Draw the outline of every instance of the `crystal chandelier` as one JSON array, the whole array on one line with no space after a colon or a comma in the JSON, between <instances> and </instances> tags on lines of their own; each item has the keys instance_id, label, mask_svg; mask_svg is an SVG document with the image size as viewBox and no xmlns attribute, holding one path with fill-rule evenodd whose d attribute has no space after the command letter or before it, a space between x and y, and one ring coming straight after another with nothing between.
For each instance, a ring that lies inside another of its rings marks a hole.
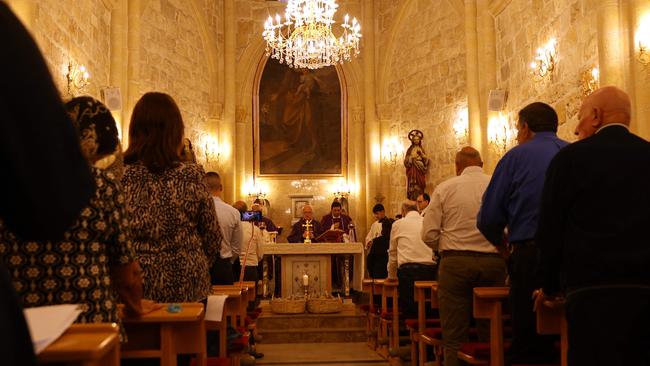
<instances>
[{"instance_id":1,"label":"crystal chandelier","mask_svg":"<svg viewBox=\"0 0 650 366\"><path fill-rule=\"evenodd\" d=\"M276 59L281 63L286 63L289 67L315 69L349 61L351 57L359 54L360 25L354 17L350 23L350 17L346 14L344 18L344 23L339 26L343 29L341 36L337 40L332 31L333 18L338 6L335 0L289 0L285 10L284 23L280 14L276 14L275 19L269 17L264 26L263 37L267 43L266 55Z\"/></svg>"}]
</instances>

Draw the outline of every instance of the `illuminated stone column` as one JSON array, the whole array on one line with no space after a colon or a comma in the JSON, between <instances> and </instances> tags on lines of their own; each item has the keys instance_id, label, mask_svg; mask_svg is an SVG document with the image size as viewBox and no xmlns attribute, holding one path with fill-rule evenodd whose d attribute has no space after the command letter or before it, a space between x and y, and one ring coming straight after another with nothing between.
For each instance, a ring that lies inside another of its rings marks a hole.
<instances>
[{"instance_id":1,"label":"illuminated stone column","mask_svg":"<svg viewBox=\"0 0 650 366\"><path fill-rule=\"evenodd\" d=\"M123 114L125 121L123 121L124 130L123 128L124 144L125 149L128 145L128 122L132 111L140 95L140 86L139 82L140 76L140 47L141 33L140 28L143 5L140 0L127 0L127 9L128 13L127 20L128 27L127 32L128 51L127 56L128 69L127 70L127 89L123 95L123 99L126 103L123 107L127 111Z\"/></svg>"},{"instance_id":2,"label":"illuminated stone column","mask_svg":"<svg viewBox=\"0 0 650 366\"><path fill-rule=\"evenodd\" d=\"M380 178L380 130L376 115L376 103L375 92L376 88L375 77L375 67L374 0L364 0L363 5L363 18L364 27L362 51L364 76L364 100L366 157L365 161L366 171L365 183L366 189L366 202L368 206L372 206L376 202L375 198L379 193L377 184ZM368 228L371 223L370 218L368 218L366 224Z\"/></svg>"},{"instance_id":3,"label":"illuminated stone column","mask_svg":"<svg viewBox=\"0 0 650 366\"><path fill-rule=\"evenodd\" d=\"M128 73L129 65L128 42L129 42L128 23L129 18L127 0L119 0L114 2L114 6L111 10L110 37L110 71L109 80L110 86L120 87L122 99L122 106L121 110L112 112L118 124L121 128L123 149L128 145L128 128L131 109L127 101L129 82Z\"/></svg>"},{"instance_id":4,"label":"illuminated stone column","mask_svg":"<svg viewBox=\"0 0 650 366\"><path fill-rule=\"evenodd\" d=\"M485 157L487 149L483 145L483 140L481 126L480 93L478 53L477 22L477 4L476 0L465 0L465 29L467 85L468 107L469 140L471 145L481 152Z\"/></svg>"},{"instance_id":5,"label":"illuminated stone column","mask_svg":"<svg viewBox=\"0 0 650 366\"><path fill-rule=\"evenodd\" d=\"M624 54L622 49L623 33L621 29L621 11L618 0L598 0L598 50L599 58L600 78L601 86L614 85L625 89L625 78L624 74L625 66Z\"/></svg>"},{"instance_id":6,"label":"illuminated stone column","mask_svg":"<svg viewBox=\"0 0 650 366\"><path fill-rule=\"evenodd\" d=\"M233 202L238 195L235 193L235 189L238 185L237 178L234 167L236 162L240 157L234 147L236 128L236 60L235 52L236 50L236 31L237 33L235 0L224 0L224 20L224 118L219 130L220 134L219 141L222 147L224 158L221 164L222 168L221 174L225 177L224 182L224 200L228 202Z\"/></svg>"},{"instance_id":7,"label":"illuminated stone column","mask_svg":"<svg viewBox=\"0 0 650 366\"><path fill-rule=\"evenodd\" d=\"M650 0L635 0L630 4L631 8L630 33L631 73L633 97L633 121L631 127L632 131L646 139L650 139L650 65L645 67L637 60L639 50L638 46L637 33L641 22L650 23ZM645 27L650 27L650 24L646 24Z\"/></svg>"},{"instance_id":8,"label":"illuminated stone column","mask_svg":"<svg viewBox=\"0 0 650 366\"><path fill-rule=\"evenodd\" d=\"M478 4L478 42L478 56L480 89L479 99L480 121L480 134L477 138L480 142L481 146L473 146L481 152L483 160L486 164L486 171L492 171L494 168L494 160L488 156L490 150L488 140L488 124L491 114L487 109L490 90L497 88L497 72L495 19L489 9L487 1L480 1Z\"/></svg>"}]
</instances>

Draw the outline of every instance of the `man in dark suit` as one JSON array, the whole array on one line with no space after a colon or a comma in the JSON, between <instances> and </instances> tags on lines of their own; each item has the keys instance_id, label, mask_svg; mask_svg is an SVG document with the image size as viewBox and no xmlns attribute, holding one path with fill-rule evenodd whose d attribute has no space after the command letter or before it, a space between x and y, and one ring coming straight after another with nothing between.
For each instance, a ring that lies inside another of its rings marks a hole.
<instances>
[{"instance_id":1,"label":"man in dark suit","mask_svg":"<svg viewBox=\"0 0 650 366\"><path fill-rule=\"evenodd\" d=\"M537 236L540 251L541 271L544 281L542 294L556 295L561 292L565 293L569 343L568 365L650 365L650 243L648 229L650 222L650 143L629 132L631 103L626 93L615 87L605 87L596 91L585 100L581 108L576 133L580 140L560 151L552 161L548 169L544 187Z\"/></svg>"}]
</instances>

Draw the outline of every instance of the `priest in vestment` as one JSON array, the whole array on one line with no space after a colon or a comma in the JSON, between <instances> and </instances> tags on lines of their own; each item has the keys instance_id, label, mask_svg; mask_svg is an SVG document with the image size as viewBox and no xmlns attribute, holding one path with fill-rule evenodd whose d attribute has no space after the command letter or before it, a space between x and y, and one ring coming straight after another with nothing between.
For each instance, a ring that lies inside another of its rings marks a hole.
<instances>
[{"instance_id":1,"label":"priest in vestment","mask_svg":"<svg viewBox=\"0 0 650 366\"><path fill-rule=\"evenodd\" d=\"M346 234L350 234L350 226L352 223L352 219L348 216L342 213L342 205L338 200L331 203L331 213L322 217L321 224L324 230L337 229L343 230ZM337 255L332 257L332 278L333 286L344 292L345 288L345 259L348 259L349 267L350 283L352 280L353 257L347 255Z\"/></svg>"},{"instance_id":2,"label":"priest in vestment","mask_svg":"<svg viewBox=\"0 0 650 366\"><path fill-rule=\"evenodd\" d=\"M303 217L297 222L292 226L292 230L287 238L288 242L293 243L300 243L304 242L306 229L305 224L309 222L313 226L311 229L311 239L312 241L317 237L323 232L321 224L317 221L313 219L313 208L309 205L304 205L302 211Z\"/></svg>"},{"instance_id":3,"label":"priest in vestment","mask_svg":"<svg viewBox=\"0 0 650 366\"><path fill-rule=\"evenodd\" d=\"M325 231L332 229L338 229L342 230L349 235L350 224L352 223L352 219L348 216L342 213L342 206L340 202L334 201L331 205L331 212L323 217L320 224Z\"/></svg>"}]
</instances>

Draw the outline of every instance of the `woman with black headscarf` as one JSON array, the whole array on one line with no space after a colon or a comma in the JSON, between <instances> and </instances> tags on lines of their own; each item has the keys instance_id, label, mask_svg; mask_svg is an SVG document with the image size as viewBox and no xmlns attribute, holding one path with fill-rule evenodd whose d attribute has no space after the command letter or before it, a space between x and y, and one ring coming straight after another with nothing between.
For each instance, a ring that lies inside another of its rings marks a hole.
<instances>
[{"instance_id":1,"label":"woman with black headscarf","mask_svg":"<svg viewBox=\"0 0 650 366\"><path fill-rule=\"evenodd\" d=\"M73 226L66 231L61 241L41 241L25 240L0 221L0 259L9 270L15 288L25 307L30 307L59 304L80 304L83 310L77 322L119 322L113 288L124 302L126 312L133 315L141 314L144 310L141 303L142 283L132 247L123 196L118 181L113 173L93 167L92 172L96 188L87 206L82 209ZM104 105L90 97L78 97L64 105L79 135L82 153L91 165L115 152L119 142L115 122L109 111ZM152 306L146 302L145 306L148 310Z\"/></svg>"}]
</instances>

